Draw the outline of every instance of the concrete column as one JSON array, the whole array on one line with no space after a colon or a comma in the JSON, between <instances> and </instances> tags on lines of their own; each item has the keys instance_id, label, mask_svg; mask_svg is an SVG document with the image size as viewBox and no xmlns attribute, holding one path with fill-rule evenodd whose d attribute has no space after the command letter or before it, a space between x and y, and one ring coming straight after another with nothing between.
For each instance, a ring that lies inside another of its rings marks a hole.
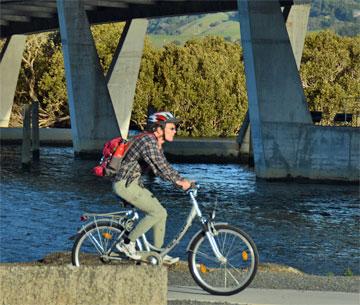
<instances>
[{"instance_id":1,"label":"concrete column","mask_svg":"<svg viewBox=\"0 0 360 305\"><path fill-rule=\"evenodd\" d=\"M300 69L301 59L306 35L307 31L308 21L310 10L311 4L297 5L293 5L287 6L282 9L282 14L285 21L294 56L298 70ZM238 141L241 146L240 149L240 153L249 152L247 148L251 147L247 144L242 147L242 140L239 142L240 139L246 139L247 143L249 138L250 132L249 116L247 111L245 118L249 121L244 120L244 121L238 136ZM246 133L246 138L244 137Z\"/></svg>"},{"instance_id":2,"label":"concrete column","mask_svg":"<svg viewBox=\"0 0 360 305\"><path fill-rule=\"evenodd\" d=\"M22 147L22 151L21 158L22 166L24 169L28 169L31 163L31 105L27 104L25 106L24 104L23 115L23 128Z\"/></svg>"},{"instance_id":3,"label":"concrete column","mask_svg":"<svg viewBox=\"0 0 360 305\"><path fill-rule=\"evenodd\" d=\"M119 131L105 78L102 71L86 14L83 4L83 0L75 1L57 0L58 14L63 50L69 105L71 118L72 132L75 154L84 153L88 151L96 150L100 148L106 140L119 135Z\"/></svg>"},{"instance_id":4,"label":"concrete column","mask_svg":"<svg viewBox=\"0 0 360 305\"><path fill-rule=\"evenodd\" d=\"M292 5L286 21L286 26L289 37L294 55L298 71L300 68L301 59L305 40L305 38L307 32L308 22L311 5L307 4L299 5L296 4Z\"/></svg>"},{"instance_id":5,"label":"concrete column","mask_svg":"<svg viewBox=\"0 0 360 305\"><path fill-rule=\"evenodd\" d=\"M128 133L136 86L142 55L146 31L148 23L147 19L134 19L126 23L111 65L106 78L118 125L119 125L122 137L127 138Z\"/></svg>"},{"instance_id":6,"label":"concrete column","mask_svg":"<svg viewBox=\"0 0 360 305\"><path fill-rule=\"evenodd\" d=\"M15 93L18 77L22 59L22 55L25 47L26 39L26 35L13 35L12 37L8 38L1 52L0 57L0 127L8 127Z\"/></svg>"},{"instance_id":7,"label":"concrete column","mask_svg":"<svg viewBox=\"0 0 360 305\"><path fill-rule=\"evenodd\" d=\"M264 149L265 140L263 122L296 123L312 124L311 117L308 110L299 74L280 6L279 1L275 0L260 1L238 0L238 6L240 18L240 26L245 68L250 118L252 129L252 139L256 172L259 177L267 176L269 168Z\"/></svg>"},{"instance_id":8,"label":"concrete column","mask_svg":"<svg viewBox=\"0 0 360 305\"><path fill-rule=\"evenodd\" d=\"M39 160L40 153L39 149L40 143L39 130L39 102L35 100L32 104L32 111L31 115L32 127L31 131L32 141L32 149L33 160Z\"/></svg>"}]
</instances>

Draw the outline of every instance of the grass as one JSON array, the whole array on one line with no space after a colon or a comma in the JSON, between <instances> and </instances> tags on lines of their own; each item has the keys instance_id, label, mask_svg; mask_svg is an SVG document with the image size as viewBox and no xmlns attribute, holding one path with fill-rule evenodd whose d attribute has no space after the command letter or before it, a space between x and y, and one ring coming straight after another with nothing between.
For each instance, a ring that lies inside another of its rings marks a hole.
<instances>
[{"instance_id":1,"label":"grass","mask_svg":"<svg viewBox=\"0 0 360 305\"><path fill-rule=\"evenodd\" d=\"M229 19L229 15L222 13L218 13L216 14L210 14L206 15L201 18L195 20L183 26L178 29L180 33L179 35L159 35L149 34L149 37L152 43L157 47L161 47L168 43L175 42L179 44L183 44L187 41L196 37L201 37L209 35L216 36L221 36L227 39L227 40L236 41L240 39L240 29L239 22L234 21Z\"/></svg>"},{"instance_id":2,"label":"grass","mask_svg":"<svg viewBox=\"0 0 360 305\"><path fill-rule=\"evenodd\" d=\"M354 276L353 271L348 267L344 272L344 276Z\"/></svg>"}]
</instances>

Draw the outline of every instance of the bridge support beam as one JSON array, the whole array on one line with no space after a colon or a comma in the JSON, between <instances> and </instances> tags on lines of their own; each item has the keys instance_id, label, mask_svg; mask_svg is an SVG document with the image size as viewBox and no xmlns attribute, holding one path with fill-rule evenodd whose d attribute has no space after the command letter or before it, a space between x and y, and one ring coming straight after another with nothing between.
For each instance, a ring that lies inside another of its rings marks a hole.
<instances>
[{"instance_id":1,"label":"bridge support beam","mask_svg":"<svg viewBox=\"0 0 360 305\"><path fill-rule=\"evenodd\" d=\"M123 31L111 65L106 78L118 125L120 129L122 137L127 138L132 110L135 92L143 49L145 36L148 23L147 19L134 19L127 22Z\"/></svg>"},{"instance_id":2,"label":"bridge support beam","mask_svg":"<svg viewBox=\"0 0 360 305\"><path fill-rule=\"evenodd\" d=\"M241 36L244 58L252 137L256 175L260 178L273 179L305 178L325 180L359 180L360 161L359 144L359 133L349 131L342 131L327 129L321 130L313 125L307 106L296 61L292 49L284 18L278 0L255 1L245 0L238 0ZM301 35L292 40L293 44L297 44Z\"/></svg>"},{"instance_id":3,"label":"bridge support beam","mask_svg":"<svg viewBox=\"0 0 360 305\"><path fill-rule=\"evenodd\" d=\"M8 38L1 52L0 57L0 123L0 127L8 127L15 94L17 82L21 64L23 52L25 47L26 39L26 35L14 35Z\"/></svg>"},{"instance_id":4,"label":"bridge support beam","mask_svg":"<svg viewBox=\"0 0 360 305\"><path fill-rule=\"evenodd\" d=\"M288 33L292 49L295 59L298 70L300 70L301 59L306 35L310 10L310 5L301 5L293 4L283 8L282 13L284 19L286 24L286 28ZM251 126L250 128L249 114L247 110L244 121L239 133L237 140L240 146L240 155L250 155L249 162L252 157L252 151L251 145L248 145L249 141L250 132ZM247 142L244 146L242 141L244 138Z\"/></svg>"},{"instance_id":5,"label":"bridge support beam","mask_svg":"<svg viewBox=\"0 0 360 305\"><path fill-rule=\"evenodd\" d=\"M311 6L305 4L299 5L301 4L295 4L291 6L291 7L286 17L286 26L289 37L294 55L296 63L298 70L300 70L300 66L303 50L308 24L309 15ZM286 8L284 8L283 15L285 14Z\"/></svg>"},{"instance_id":6,"label":"bridge support beam","mask_svg":"<svg viewBox=\"0 0 360 305\"><path fill-rule=\"evenodd\" d=\"M119 128L117 124L113 107L111 101L110 96L99 60L87 17L83 4L83 0L75 1L57 0L59 23L62 42L67 86L68 98L71 119L72 133L75 154L82 154L88 151L97 150L103 145L105 139L109 139L115 136L119 135Z\"/></svg>"}]
</instances>

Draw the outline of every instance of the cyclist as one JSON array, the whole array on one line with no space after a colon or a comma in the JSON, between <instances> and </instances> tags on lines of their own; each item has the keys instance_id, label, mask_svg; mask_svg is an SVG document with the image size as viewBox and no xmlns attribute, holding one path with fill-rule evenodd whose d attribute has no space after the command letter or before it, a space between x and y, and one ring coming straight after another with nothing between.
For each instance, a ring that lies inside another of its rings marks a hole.
<instances>
[{"instance_id":1,"label":"cyclist","mask_svg":"<svg viewBox=\"0 0 360 305\"><path fill-rule=\"evenodd\" d=\"M169 112L157 112L149 116L147 124L147 131L140 137L135 138L133 143L130 147L115 178L113 185L114 192L122 198L129 202L137 208L145 213L145 216L123 241L116 245L117 249L133 259L139 259L142 257L136 252L135 245L135 240L151 228L153 229L154 245L159 248L163 245L166 225L167 211L150 191L144 187L141 181L141 167L139 162L145 161L151 168L154 174L161 177L163 179L171 182L176 186L186 190L191 187L191 181L184 178L175 170L171 166L166 159L163 152L162 145L166 142L172 142L176 133L176 126L179 121ZM165 256L164 261L171 264L177 262L180 258L172 258L169 256Z\"/></svg>"}]
</instances>

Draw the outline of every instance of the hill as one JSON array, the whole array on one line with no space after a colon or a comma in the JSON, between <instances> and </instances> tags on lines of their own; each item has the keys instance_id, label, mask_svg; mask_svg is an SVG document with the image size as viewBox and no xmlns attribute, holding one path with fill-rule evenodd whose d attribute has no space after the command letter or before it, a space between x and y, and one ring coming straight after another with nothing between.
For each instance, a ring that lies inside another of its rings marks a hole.
<instances>
[{"instance_id":1,"label":"hill","mask_svg":"<svg viewBox=\"0 0 360 305\"><path fill-rule=\"evenodd\" d=\"M155 19L150 21L148 32L150 39L154 45L160 47L168 43L173 42L179 45L190 39L211 35L222 36L228 41L238 41L240 38L240 31L237 12L228 12L226 13L208 14L174 17L170 17ZM360 0L347 0L343 1L333 0L313 0L310 14L308 31L318 31L328 29L332 30L342 36L356 36L360 34Z\"/></svg>"}]
</instances>

